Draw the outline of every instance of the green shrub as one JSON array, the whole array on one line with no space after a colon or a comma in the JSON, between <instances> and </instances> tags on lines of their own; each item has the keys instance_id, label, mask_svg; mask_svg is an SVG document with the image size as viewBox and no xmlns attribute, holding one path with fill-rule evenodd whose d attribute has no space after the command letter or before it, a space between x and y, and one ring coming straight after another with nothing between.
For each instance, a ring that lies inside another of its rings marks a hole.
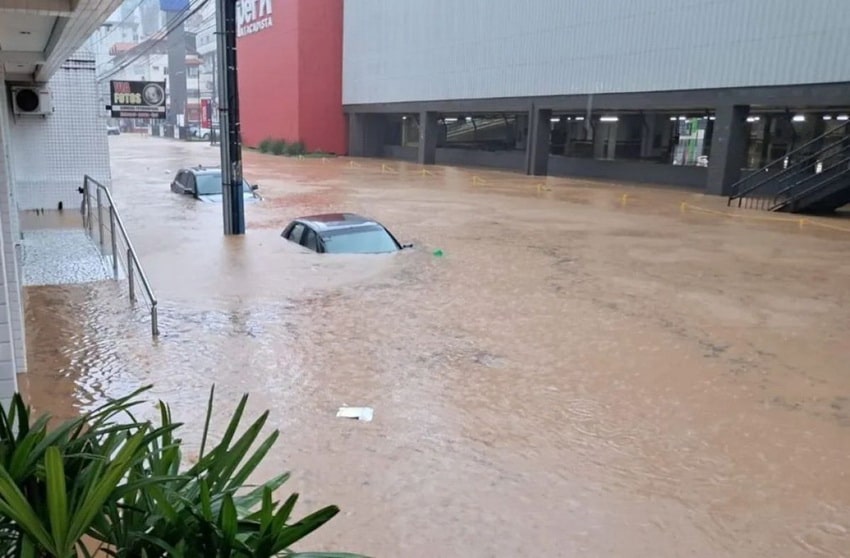
<instances>
[{"instance_id":1,"label":"green shrub","mask_svg":"<svg viewBox=\"0 0 850 558\"><path fill-rule=\"evenodd\" d=\"M282 155L286 153L288 148L286 140L277 139L272 141L271 148L271 152L275 155Z\"/></svg>"},{"instance_id":2,"label":"green shrub","mask_svg":"<svg viewBox=\"0 0 850 558\"><path fill-rule=\"evenodd\" d=\"M292 143L287 146L287 155L292 156L304 155L306 151L306 147L304 143L300 141L297 141Z\"/></svg>"},{"instance_id":3,"label":"green shrub","mask_svg":"<svg viewBox=\"0 0 850 558\"><path fill-rule=\"evenodd\" d=\"M181 472L183 442L176 435L181 425L172 421L168 405L159 402L159 424L137 421L131 410L142 403L137 397L145 388L49 431L47 416L34 420L18 394L7 409L0 410L0 557L65 558L90 555L83 542L86 536L117 558L151 558L212 556L238 558L270 558L274 556L295 556L289 548L336 516L339 510L331 505L297 521L290 516L299 495L294 494L281 504L272 494L289 479L286 473L255 486L246 483L280 435L276 430L255 446L269 416L268 410L246 428L240 428L248 397L243 395L219 443L213 445L208 436L213 410L214 389L210 394L199 457L193 465ZM343 554L320 554L327 557L355 556Z\"/></svg>"},{"instance_id":4,"label":"green shrub","mask_svg":"<svg viewBox=\"0 0 850 558\"><path fill-rule=\"evenodd\" d=\"M262 153L266 153L270 152L273 142L273 138L264 138L260 143L258 147Z\"/></svg>"}]
</instances>

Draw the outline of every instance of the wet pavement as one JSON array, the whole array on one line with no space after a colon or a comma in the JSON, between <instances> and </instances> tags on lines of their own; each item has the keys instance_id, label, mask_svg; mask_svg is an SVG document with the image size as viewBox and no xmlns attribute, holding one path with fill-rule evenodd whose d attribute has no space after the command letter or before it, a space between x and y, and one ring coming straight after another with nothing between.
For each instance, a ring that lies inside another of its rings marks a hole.
<instances>
[{"instance_id":1,"label":"wet pavement","mask_svg":"<svg viewBox=\"0 0 850 558\"><path fill-rule=\"evenodd\" d=\"M161 303L159 340L151 341L145 306L131 310L121 283L27 288L27 319L30 372L20 378L36 407L63 416L150 382L192 434L199 435L209 386L216 383L222 412L232 409L242 392L250 392L253 412L271 409L270 422L283 433L263 472L294 471L289 489L303 493L305 511L332 502L344 512L310 539L309 548L346 550L384 557L457 556L793 557L850 555L850 344L850 221L727 212L724 200L679 191L438 167L426 169L390 161L293 159L245 153L246 175L267 199L247 208L248 235L223 238L220 207L170 193L169 182L180 165L217 163L217 151L205 145L125 135L111 138L114 195ZM380 220L415 250L388 256L341 256L309 254L278 237L288 220L299 215L343 210L362 212ZM366 423L334 417L344 404L374 407L374 421Z\"/></svg>"},{"instance_id":2,"label":"wet pavement","mask_svg":"<svg viewBox=\"0 0 850 558\"><path fill-rule=\"evenodd\" d=\"M24 230L22 242L22 263L25 286L73 284L103 281L111 278L113 274L109 266L100 253L97 246L81 227L70 230Z\"/></svg>"}]
</instances>

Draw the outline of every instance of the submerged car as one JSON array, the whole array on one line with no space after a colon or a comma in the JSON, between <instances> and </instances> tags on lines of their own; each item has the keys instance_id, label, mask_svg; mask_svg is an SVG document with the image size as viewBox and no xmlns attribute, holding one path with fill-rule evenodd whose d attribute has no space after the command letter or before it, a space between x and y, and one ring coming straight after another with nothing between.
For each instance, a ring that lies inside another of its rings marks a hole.
<instances>
[{"instance_id":1,"label":"submerged car","mask_svg":"<svg viewBox=\"0 0 850 558\"><path fill-rule=\"evenodd\" d=\"M201 138L205 140L209 140L211 133L211 129L207 127L200 127L196 125L188 127L188 131L191 137Z\"/></svg>"},{"instance_id":2,"label":"submerged car","mask_svg":"<svg viewBox=\"0 0 850 558\"><path fill-rule=\"evenodd\" d=\"M197 199L207 202L222 202L222 180L220 167L203 167L199 166L186 169L181 169L177 174L171 184L171 190L176 193L187 195L191 195ZM258 186L250 184L243 176L243 200L248 201L255 201L261 199L257 192Z\"/></svg>"},{"instance_id":3,"label":"submerged car","mask_svg":"<svg viewBox=\"0 0 850 558\"><path fill-rule=\"evenodd\" d=\"M120 135L121 132L119 127L115 126L107 125L106 127L107 135Z\"/></svg>"},{"instance_id":4,"label":"submerged car","mask_svg":"<svg viewBox=\"0 0 850 558\"><path fill-rule=\"evenodd\" d=\"M322 253L341 253L370 254L395 252L413 246L400 244L390 232L377 221L351 213L338 213L302 217L294 220L282 231L282 237L315 252Z\"/></svg>"}]
</instances>

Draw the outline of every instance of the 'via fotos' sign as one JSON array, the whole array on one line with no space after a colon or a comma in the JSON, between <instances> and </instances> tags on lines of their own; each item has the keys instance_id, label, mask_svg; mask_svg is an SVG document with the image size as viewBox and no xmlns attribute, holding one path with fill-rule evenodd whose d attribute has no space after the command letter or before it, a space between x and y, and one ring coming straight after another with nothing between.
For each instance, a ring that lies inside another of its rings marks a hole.
<instances>
[{"instance_id":1,"label":"'via fotos' sign","mask_svg":"<svg viewBox=\"0 0 850 558\"><path fill-rule=\"evenodd\" d=\"M272 0L237 0L236 5L237 27L237 36L240 37L256 33L271 27L273 23L272 14Z\"/></svg>"}]
</instances>

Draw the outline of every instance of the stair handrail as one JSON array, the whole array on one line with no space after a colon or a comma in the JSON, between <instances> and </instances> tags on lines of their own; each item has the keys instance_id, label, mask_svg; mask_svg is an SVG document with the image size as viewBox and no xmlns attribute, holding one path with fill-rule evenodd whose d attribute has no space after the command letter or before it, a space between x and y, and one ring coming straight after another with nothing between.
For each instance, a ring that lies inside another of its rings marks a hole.
<instances>
[{"instance_id":1,"label":"stair handrail","mask_svg":"<svg viewBox=\"0 0 850 558\"><path fill-rule=\"evenodd\" d=\"M809 163L808 161L802 161L789 166L781 172L771 176L756 186L758 187L770 181L776 181L780 183L787 181L796 175L801 174ZM809 154L808 159L815 158L839 146L839 153L843 153L847 147L839 145L846 141L846 136L826 145L818 151ZM779 192L784 192L794 187L801 182L807 180L810 176L806 176L801 181L794 182Z\"/></svg>"},{"instance_id":2,"label":"stair handrail","mask_svg":"<svg viewBox=\"0 0 850 558\"><path fill-rule=\"evenodd\" d=\"M845 157L839 161L821 169L821 171L817 173L809 175L798 181L780 190L774 194L774 199L777 199L784 194L809 181L818 177L823 177L822 175L846 162L850 162L850 157ZM835 155L837 156L847 154L848 148L844 148Z\"/></svg>"},{"instance_id":3,"label":"stair handrail","mask_svg":"<svg viewBox=\"0 0 850 558\"><path fill-rule=\"evenodd\" d=\"M153 337L157 337L159 333L158 322L158 302L148 279L140 262L136 251L130 239L123 221L108 188L104 185L88 175L84 175L83 188L83 204L82 208L84 225L89 235L93 236L91 184L95 187L96 195L99 241L102 251L105 244L102 193L108 202L113 274L118 277L118 263L116 227L122 238L127 249L126 254L126 271L128 279L129 296L131 301L135 301L136 297L135 293L134 270L137 272L150 306L151 324L151 332Z\"/></svg>"},{"instance_id":4,"label":"stair handrail","mask_svg":"<svg viewBox=\"0 0 850 558\"><path fill-rule=\"evenodd\" d=\"M731 189L734 193L730 195L727 204L730 205L733 200L743 198L776 177L787 172L796 167L799 163L789 166L776 175L766 177L764 180L745 190L740 192L737 191L744 183L764 172L767 171L777 163L781 162L800 152L815 143L840 130L845 130L850 124L850 120L843 124L814 138L808 142L772 161L763 167L754 171L748 175L732 185ZM835 142L810 155L817 155L839 143Z\"/></svg>"},{"instance_id":5,"label":"stair handrail","mask_svg":"<svg viewBox=\"0 0 850 558\"><path fill-rule=\"evenodd\" d=\"M781 202L777 201L779 194L774 199L770 209L773 210L783 204L793 203L804 197L816 192L821 189L825 188L832 184L835 180L845 176L850 173L850 169L846 169L822 181L794 194ZM830 169L838 167L843 163L850 163L850 157L846 157L830 167Z\"/></svg>"}]
</instances>

